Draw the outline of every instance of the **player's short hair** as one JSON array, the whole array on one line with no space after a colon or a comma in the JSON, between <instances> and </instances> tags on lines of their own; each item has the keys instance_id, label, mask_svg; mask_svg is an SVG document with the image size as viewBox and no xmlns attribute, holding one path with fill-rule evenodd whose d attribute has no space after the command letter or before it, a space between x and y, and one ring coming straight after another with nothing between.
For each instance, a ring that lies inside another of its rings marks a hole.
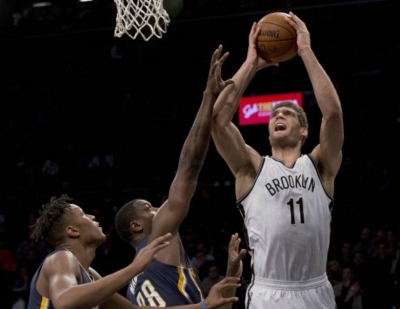
<instances>
[{"instance_id":1,"label":"player's short hair","mask_svg":"<svg viewBox=\"0 0 400 309\"><path fill-rule=\"evenodd\" d=\"M135 205L135 202L139 200L135 199L128 202L119 209L116 215L115 220L115 227L117 232L121 239L125 241L126 242L131 243L132 240L134 236L131 230L130 226L132 221L137 217L137 213Z\"/></svg>"},{"instance_id":2,"label":"player's short hair","mask_svg":"<svg viewBox=\"0 0 400 309\"><path fill-rule=\"evenodd\" d=\"M64 233L65 229L64 230L65 217L66 211L70 209L72 200L68 195L64 194L57 198L58 197L53 196L48 203L44 204L39 212L40 216L37 218L36 223L32 226L33 230L31 234L31 238L36 241L44 239L50 243L54 248L58 242L64 239L65 235Z\"/></svg>"},{"instance_id":3,"label":"player's short hair","mask_svg":"<svg viewBox=\"0 0 400 309\"><path fill-rule=\"evenodd\" d=\"M308 128L309 124L308 125L308 120L305 112L303 108L302 108L296 104L290 101L284 101L277 104L273 107L272 112L279 108L283 107L287 107L292 109L294 110L296 114L298 119L301 126L302 127Z\"/></svg>"}]
</instances>

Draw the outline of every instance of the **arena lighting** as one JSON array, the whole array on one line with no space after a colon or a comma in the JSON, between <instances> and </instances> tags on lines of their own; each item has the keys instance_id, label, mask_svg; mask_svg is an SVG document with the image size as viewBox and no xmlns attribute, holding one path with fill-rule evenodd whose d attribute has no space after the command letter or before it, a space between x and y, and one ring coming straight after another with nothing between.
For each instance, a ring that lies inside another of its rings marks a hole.
<instances>
[{"instance_id":1,"label":"arena lighting","mask_svg":"<svg viewBox=\"0 0 400 309\"><path fill-rule=\"evenodd\" d=\"M92 2L94 0L78 0L81 2Z\"/></svg>"},{"instance_id":2,"label":"arena lighting","mask_svg":"<svg viewBox=\"0 0 400 309\"><path fill-rule=\"evenodd\" d=\"M37 3L33 3L32 6L33 7L37 8L51 6L51 2L35 2Z\"/></svg>"}]
</instances>

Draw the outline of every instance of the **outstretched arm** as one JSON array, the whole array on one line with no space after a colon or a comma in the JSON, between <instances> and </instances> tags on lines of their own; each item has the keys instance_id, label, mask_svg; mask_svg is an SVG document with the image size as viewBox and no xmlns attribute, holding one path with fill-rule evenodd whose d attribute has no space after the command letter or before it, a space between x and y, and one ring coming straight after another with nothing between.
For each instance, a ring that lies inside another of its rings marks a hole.
<instances>
[{"instance_id":1,"label":"outstretched arm","mask_svg":"<svg viewBox=\"0 0 400 309\"><path fill-rule=\"evenodd\" d=\"M238 129L232 122L233 117L237 111L240 99L251 80L259 69L278 64L273 62L268 62L260 57L257 52L256 45L256 41L260 31L257 23L253 23L249 36L249 43L247 57L245 61L232 79L234 80L234 84L227 86L221 93L218 98L214 108L214 117L213 122L212 137L218 151L229 167L236 179L240 178L246 181L235 182L242 184L236 187L236 193L238 199L245 193L252 182L261 159L260 155L253 149L247 145Z\"/></svg>"},{"instance_id":2,"label":"outstretched arm","mask_svg":"<svg viewBox=\"0 0 400 309\"><path fill-rule=\"evenodd\" d=\"M155 240L140 251L138 255L131 264L124 268L103 278L87 284L79 284L80 272L79 264L73 253L66 251L61 251L56 253L47 259L42 269L44 278L47 278L48 292L46 296L51 300L55 308L78 309L93 308L105 302L128 283L130 279L142 272L150 263L154 259L157 252L169 245L169 241L171 238L171 234L167 234Z\"/></svg>"},{"instance_id":3,"label":"outstretched arm","mask_svg":"<svg viewBox=\"0 0 400 309\"><path fill-rule=\"evenodd\" d=\"M207 296L203 303L207 309L226 308L230 308L232 303L238 301L238 299L234 294L228 291L235 291L240 285L241 266L239 271L234 270L239 268L239 264L245 253L241 251L239 255L234 252L230 253L230 260L228 263L232 268L232 272L233 276L228 276L213 286ZM134 306L129 300L117 293L122 288L118 285L113 285L112 282L107 282L115 292L109 297L105 297L104 293L101 289L101 293L97 292L100 298L97 303L100 304L100 309L110 309L114 308L125 309L154 309L158 307L142 306ZM141 250L139 254L132 263L139 264L138 269L143 270L155 257L156 252L168 245L167 240L171 239L171 234L168 234L154 241ZM199 303L197 304L168 307L172 309L203 309L202 305ZM93 269L91 269L91 273L97 282L105 281L109 276L103 278ZM230 247L230 251L236 251L234 246L235 244L239 245L238 241L232 237ZM100 300L105 299L103 302Z\"/></svg>"},{"instance_id":4,"label":"outstretched arm","mask_svg":"<svg viewBox=\"0 0 400 309\"><path fill-rule=\"evenodd\" d=\"M236 290L236 288L240 286L239 282L239 278L233 277L227 277L222 280L213 286L210 291L207 297L203 302L206 308L209 309L225 308L227 306L231 307L232 303L238 301L238 298L234 296L224 296L225 290L231 289ZM138 306L134 305L129 301L120 295L121 294L116 293L108 300L100 306L100 309L112 309L116 308L121 309L155 309L160 307L144 306ZM173 306L167 308L174 309L203 309L201 303L187 305Z\"/></svg>"},{"instance_id":5,"label":"outstretched arm","mask_svg":"<svg viewBox=\"0 0 400 309\"><path fill-rule=\"evenodd\" d=\"M211 137L211 131L213 107L218 95L225 87L233 82L233 80L223 81L221 77L221 68L229 53L225 53L221 58L222 46L220 45L213 54L210 65L206 88L203 93L203 99L193 124L183 146L180 156L176 175L171 185L169 192L168 199L157 212L154 218L153 230L151 235L151 239L167 232L177 233L179 226L186 216L189 209L190 203L195 191L199 175L207 153Z\"/></svg>"},{"instance_id":6,"label":"outstretched arm","mask_svg":"<svg viewBox=\"0 0 400 309\"><path fill-rule=\"evenodd\" d=\"M320 134L320 144L313 150L312 154L319 166L324 183L332 195L333 193L333 179L336 175L340 167L342 156L341 150L344 142L344 137L343 118L341 104L336 90L329 77L317 59L311 47L311 41L309 32L304 22L290 11L289 17L286 18L287 22L295 28L297 33L297 37L298 53L302 59L310 78L315 96L323 117L322 118Z\"/></svg>"}]
</instances>

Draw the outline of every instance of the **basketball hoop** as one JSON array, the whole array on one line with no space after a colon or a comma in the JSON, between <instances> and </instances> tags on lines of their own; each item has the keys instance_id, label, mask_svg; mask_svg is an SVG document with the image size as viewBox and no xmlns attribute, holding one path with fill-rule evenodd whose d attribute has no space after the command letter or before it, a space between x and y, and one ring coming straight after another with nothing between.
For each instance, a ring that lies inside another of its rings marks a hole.
<instances>
[{"instance_id":1,"label":"basketball hoop","mask_svg":"<svg viewBox=\"0 0 400 309\"><path fill-rule=\"evenodd\" d=\"M134 40L140 34L145 41L147 41L154 36L160 39L164 33L166 33L170 20L168 12L163 8L163 0L114 0L117 8L116 26L113 34L117 37L122 37L125 33Z\"/></svg>"}]
</instances>

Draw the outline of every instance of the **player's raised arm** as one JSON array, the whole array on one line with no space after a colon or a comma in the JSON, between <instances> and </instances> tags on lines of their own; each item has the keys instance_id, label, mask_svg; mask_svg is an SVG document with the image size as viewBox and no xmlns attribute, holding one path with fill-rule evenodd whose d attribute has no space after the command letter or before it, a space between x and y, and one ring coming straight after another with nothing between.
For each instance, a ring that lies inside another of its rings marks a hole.
<instances>
[{"instance_id":1,"label":"player's raised arm","mask_svg":"<svg viewBox=\"0 0 400 309\"><path fill-rule=\"evenodd\" d=\"M298 52L303 61L312 84L315 96L323 117L322 118L320 134L320 143L314 150L312 154L317 161L322 173L324 184L329 186L329 193L333 196L333 182L331 181L336 175L340 167L342 156L341 151L344 140L343 118L341 104L335 88L328 75L323 68L316 57L311 47L311 41L309 32L304 22L297 16L291 12L287 18L288 23L296 29L297 37Z\"/></svg>"},{"instance_id":2,"label":"player's raised arm","mask_svg":"<svg viewBox=\"0 0 400 309\"><path fill-rule=\"evenodd\" d=\"M181 150L176 175L171 185L168 196L168 200L159 209L154 217L153 224L152 238L167 232L176 233L181 223L186 216L197 185L198 178L208 150L211 137L211 131L213 107L218 95L225 87L233 82L232 80L224 81L221 77L221 68L229 53L222 55L222 44L214 52L210 64L210 68L205 89L203 93L203 99L193 124Z\"/></svg>"},{"instance_id":3,"label":"player's raised arm","mask_svg":"<svg viewBox=\"0 0 400 309\"><path fill-rule=\"evenodd\" d=\"M260 57L257 52L256 41L260 31L257 23L253 23L249 36L248 50L247 57L245 61L233 77L234 84L230 85L223 90L219 96L215 105L214 110L212 137L218 151L229 167L231 171L236 178L246 176L243 178L248 179L248 185L240 186L237 191L237 198L245 193L252 182L261 159L258 153L250 147L246 145L244 139L236 126L232 122L233 117L237 111L240 99L251 80L257 71L268 66L276 65L278 63L268 62Z\"/></svg>"}]
</instances>

